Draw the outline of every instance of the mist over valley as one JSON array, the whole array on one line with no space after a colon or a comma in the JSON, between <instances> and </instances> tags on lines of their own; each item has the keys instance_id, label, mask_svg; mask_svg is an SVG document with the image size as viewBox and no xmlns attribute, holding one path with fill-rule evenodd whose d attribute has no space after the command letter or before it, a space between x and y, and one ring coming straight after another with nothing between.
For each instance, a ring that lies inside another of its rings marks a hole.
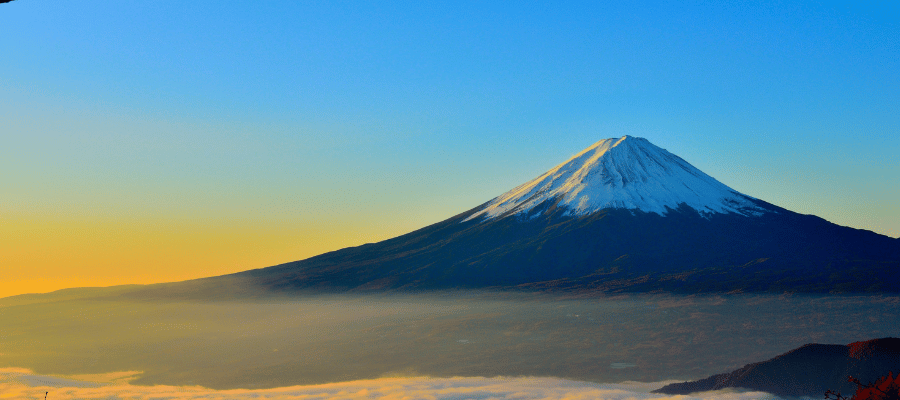
<instances>
[{"instance_id":1,"label":"mist over valley","mask_svg":"<svg viewBox=\"0 0 900 400\"><path fill-rule=\"evenodd\" d=\"M216 300L173 301L122 299L124 288L84 289L76 295L62 293L5 299L0 304L0 357L3 367L27 368L35 373L62 376L89 376L131 371L124 376L135 385L198 385L217 390L243 388L258 389L393 377L518 377L541 376L599 383L650 382L698 379L771 357L807 343L847 343L870 338L897 335L899 298L887 296L745 295L684 296L642 295L584 298L488 292L445 292L416 295L316 295L267 297L238 301Z\"/></svg>"}]
</instances>

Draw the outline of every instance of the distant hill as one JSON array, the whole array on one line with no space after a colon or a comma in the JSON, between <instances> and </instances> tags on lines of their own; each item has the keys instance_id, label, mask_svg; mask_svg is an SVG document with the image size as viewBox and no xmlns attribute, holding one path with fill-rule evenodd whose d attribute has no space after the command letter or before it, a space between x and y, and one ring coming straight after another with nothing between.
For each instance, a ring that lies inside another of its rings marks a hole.
<instances>
[{"instance_id":1,"label":"distant hill","mask_svg":"<svg viewBox=\"0 0 900 400\"><path fill-rule=\"evenodd\" d=\"M653 392L664 394L684 394L729 388L741 388L771 393L780 396L800 396L823 397L827 390L835 390L849 397L856 389L856 385L847 381L847 377L852 376L864 384L873 382L891 372L895 374L900 373L900 339L891 337L840 345L808 344L766 361L750 364L732 372L716 375L698 381L670 384Z\"/></svg>"}]
</instances>

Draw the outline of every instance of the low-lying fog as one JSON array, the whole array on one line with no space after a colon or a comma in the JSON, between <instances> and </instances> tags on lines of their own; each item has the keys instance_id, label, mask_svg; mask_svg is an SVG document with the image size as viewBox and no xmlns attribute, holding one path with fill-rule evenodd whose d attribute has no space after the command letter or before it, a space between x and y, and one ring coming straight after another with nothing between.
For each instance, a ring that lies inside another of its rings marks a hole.
<instances>
[{"instance_id":1,"label":"low-lying fog","mask_svg":"<svg viewBox=\"0 0 900 400\"><path fill-rule=\"evenodd\" d=\"M845 343L899 334L900 302L896 297L784 296L747 295L691 297L661 295L633 295L611 298L569 299L547 296L473 293L429 295L337 296L312 296L244 301L156 301L138 300L35 297L0 299L0 367L24 368L21 373L63 376L95 382L130 382L134 385L197 385L213 389L259 389L389 377L511 377L524 376L561 378L598 383L643 382L697 379L763 360L808 343Z\"/></svg>"}]
</instances>

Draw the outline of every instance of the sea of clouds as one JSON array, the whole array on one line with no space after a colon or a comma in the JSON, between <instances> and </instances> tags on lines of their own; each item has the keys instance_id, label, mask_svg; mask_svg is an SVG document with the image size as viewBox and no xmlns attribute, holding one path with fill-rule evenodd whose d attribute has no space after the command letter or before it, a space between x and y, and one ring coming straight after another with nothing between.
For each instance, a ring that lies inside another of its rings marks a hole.
<instances>
[{"instance_id":1,"label":"sea of clouds","mask_svg":"<svg viewBox=\"0 0 900 400\"><path fill-rule=\"evenodd\" d=\"M653 394L649 392L671 382L602 384L545 377L465 377L443 378L417 377L393 377L313 385L294 386L265 389L240 389L218 390L195 386L170 386L164 385L140 386L127 383L138 372L128 372L87 376L90 380L40 375L23 368L1 368L0 373L0 398L21 399L41 399L56 400L94 399L115 400L186 400L201 399L224 400L261 399L269 400L360 399L440 399L447 400L480 399L564 399L573 400L586 399L636 400L668 398L686 400L696 399L741 400L759 399L778 400L776 396L763 392L718 391L699 393L692 396L670 396Z\"/></svg>"}]
</instances>

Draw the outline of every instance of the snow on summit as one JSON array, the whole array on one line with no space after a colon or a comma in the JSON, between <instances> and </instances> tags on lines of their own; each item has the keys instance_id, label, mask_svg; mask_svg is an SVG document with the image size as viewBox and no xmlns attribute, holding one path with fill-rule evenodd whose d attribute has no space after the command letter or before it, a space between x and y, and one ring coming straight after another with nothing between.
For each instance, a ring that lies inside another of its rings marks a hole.
<instances>
[{"instance_id":1,"label":"snow on summit","mask_svg":"<svg viewBox=\"0 0 900 400\"><path fill-rule=\"evenodd\" d=\"M482 210L470 216L467 220L483 217L490 219L511 214L527 216L539 205L549 200L559 199L558 206L567 208L566 215L583 215L609 208L637 210L664 215L684 204L704 215L715 213L737 213L743 215L758 215L766 210L752 202L753 198L737 192L694 167L679 157L639 137L626 136L601 140L568 160L536 178L494 199Z\"/></svg>"}]
</instances>

